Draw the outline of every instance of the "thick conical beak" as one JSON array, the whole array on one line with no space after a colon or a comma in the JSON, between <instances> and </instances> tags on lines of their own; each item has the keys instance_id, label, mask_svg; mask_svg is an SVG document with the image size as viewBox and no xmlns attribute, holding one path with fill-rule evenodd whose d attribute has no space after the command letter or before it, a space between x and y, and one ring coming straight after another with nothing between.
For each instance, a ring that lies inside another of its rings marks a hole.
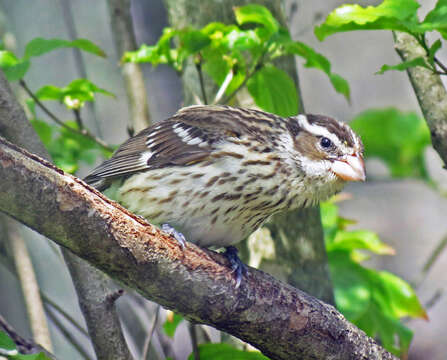
<instances>
[{"instance_id":1,"label":"thick conical beak","mask_svg":"<svg viewBox=\"0 0 447 360\"><path fill-rule=\"evenodd\" d=\"M335 160L332 164L331 169L337 176L346 181L365 181L366 177L365 165L363 159L361 155L348 155L347 157L341 160Z\"/></svg>"}]
</instances>

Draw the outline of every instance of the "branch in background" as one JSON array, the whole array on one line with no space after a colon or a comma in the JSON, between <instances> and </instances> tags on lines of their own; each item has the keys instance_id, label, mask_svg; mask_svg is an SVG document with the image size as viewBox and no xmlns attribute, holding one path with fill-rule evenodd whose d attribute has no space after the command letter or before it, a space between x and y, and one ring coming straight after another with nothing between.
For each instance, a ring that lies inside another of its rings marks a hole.
<instances>
[{"instance_id":1,"label":"branch in background","mask_svg":"<svg viewBox=\"0 0 447 360\"><path fill-rule=\"evenodd\" d=\"M75 177L67 175L49 163L5 141L0 139L0 176L3 190L0 194L0 209L78 255L108 274L134 289L147 298L179 313L196 322L208 324L241 338L275 359L288 359L300 357L304 359L319 358L346 359L353 358L396 359L344 318L335 308L316 299L257 270L249 268L239 288L235 287L234 275L224 256L188 243L183 250L172 238L107 198Z\"/></svg>"},{"instance_id":2,"label":"branch in background","mask_svg":"<svg viewBox=\"0 0 447 360\"><path fill-rule=\"evenodd\" d=\"M49 160L50 156L43 145L27 119L23 110L18 103L13 94L9 85L4 76L2 71L0 71L0 102L2 105L0 108L0 132L17 143L17 144L25 147L45 158ZM111 336L121 333L121 329L116 312L116 308L110 306L106 309L101 309L103 313L108 311L109 315L107 323L108 326L103 328L103 338L109 339L109 341L117 342L124 341L122 334L115 337ZM96 296L97 299L105 298L105 292L102 291L101 284L85 282L80 279L74 279L75 283L83 288L75 290L80 293L77 298L81 298L81 294L88 293L90 297ZM101 304L95 303L88 307L88 302L84 302L85 306L82 310L87 311L95 312ZM78 273L75 262L67 266L74 273ZM120 344L114 344L113 348L125 349L127 346L125 342ZM87 320L94 317L84 314ZM73 255L69 254L65 257L73 257ZM92 324L92 327L99 326L96 324ZM67 251L62 248L64 254ZM19 206L24 208L23 204ZM38 216L39 212L34 214Z\"/></svg>"},{"instance_id":3,"label":"branch in background","mask_svg":"<svg viewBox=\"0 0 447 360\"><path fill-rule=\"evenodd\" d=\"M19 335L11 325L0 315L0 331L4 332L13 340L17 347L17 348L21 354L34 354L38 353L43 352L52 359L56 359L54 355L50 353L41 346L30 340L28 340Z\"/></svg>"},{"instance_id":4,"label":"branch in background","mask_svg":"<svg viewBox=\"0 0 447 360\"><path fill-rule=\"evenodd\" d=\"M154 317L153 322L149 330L146 338L144 344L141 359L143 360L147 360L151 343L158 321L160 310L160 305L157 305Z\"/></svg>"},{"instance_id":5,"label":"branch in background","mask_svg":"<svg viewBox=\"0 0 447 360\"><path fill-rule=\"evenodd\" d=\"M444 162L444 168L447 164L447 93L439 76L430 70L419 66L406 69L423 114L430 130L433 146ZM426 51L413 36L402 32L394 32L395 49L403 61L408 61L418 57L426 57Z\"/></svg>"},{"instance_id":6,"label":"branch in background","mask_svg":"<svg viewBox=\"0 0 447 360\"><path fill-rule=\"evenodd\" d=\"M199 54L198 60L195 62L195 66L197 70L202 95L203 103L203 104L208 105L208 99L207 101L206 91L205 87L203 74L202 65L201 55Z\"/></svg>"},{"instance_id":7,"label":"branch in background","mask_svg":"<svg viewBox=\"0 0 447 360\"><path fill-rule=\"evenodd\" d=\"M52 322L55 326L67 340L81 356L83 359L88 360L93 360L89 355L88 353L72 334L71 332L66 329L66 328L53 312L53 310L52 310L47 307L46 306L47 313Z\"/></svg>"},{"instance_id":8,"label":"branch in background","mask_svg":"<svg viewBox=\"0 0 447 360\"><path fill-rule=\"evenodd\" d=\"M136 133L147 127L152 123L149 114L147 100L147 96L143 76L140 65L135 63L124 63L122 66L122 72L124 79L130 112L130 122L128 128L133 129ZM127 51L135 51L137 47L133 27L132 18L130 12L130 0L108 0L109 11L111 20L111 28L115 43L116 51L119 58Z\"/></svg>"},{"instance_id":9,"label":"branch in background","mask_svg":"<svg viewBox=\"0 0 447 360\"><path fill-rule=\"evenodd\" d=\"M70 131L84 136L92 140L105 149L112 152L115 150L109 145L102 140L98 138L88 131L88 130L84 128L78 129L80 130L74 128L67 125L48 109L35 95L30 89L27 85L23 79L19 81L20 85L34 101L52 120L62 127Z\"/></svg>"},{"instance_id":10,"label":"branch in background","mask_svg":"<svg viewBox=\"0 0 447 360\"><path fill-rule=\"evenodd\" d=\"M35 342L41 345L49 351L52 351L52 345L49 331L44 309L36 277L29 253L24 240L19 231L19 224L11 219L7 219L7 237L14 261L16 270L22 290L25 302L32 334Z\"/></svg>"}]
</instances>

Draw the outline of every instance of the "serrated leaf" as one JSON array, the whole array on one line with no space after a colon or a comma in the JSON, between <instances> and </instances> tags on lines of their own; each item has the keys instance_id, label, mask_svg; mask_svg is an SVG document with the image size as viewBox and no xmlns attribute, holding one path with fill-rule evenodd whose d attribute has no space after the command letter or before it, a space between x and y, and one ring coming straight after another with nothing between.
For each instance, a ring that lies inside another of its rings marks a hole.
<instances>
[{"instance_id":1,"label":"serrated leaf","mask_svg":"<svg viewBox=\"0 0 447 360\"><path fill-rule=\"evenodd\" d=\"M71 41L56 38L50 39L46 39L38 37L28 42L25 48L25 52L24 59L27 60L32 57L40 56L47 53L57 49L63 48L74 47L84 51L92 53L96 55L104 57L105 53L96 45L90 41L86 39L78 39Z\"/></svg>"},{"instance_id":2,"label":"serrated leaf","mask_svg":"<svg viewBox=\"0 0 447 360\"><path fill-rule=\"evenodd\" d=\"M334 33L357 30L396 30L409 32L410 28L413 30L418 26L417 15L417 9L421 6L414 0L384 0L380 5L363 7L356 4L345 4L337 8L330 13L322 25L315 27L315 34L319 40L324 40L324 38Z\"/></svg>"},{"instance_id":3,"label":"serrated leaf","mask_svg":"<svg viewBox=\"0 0 447 360\"><path fill-rule=\"evenodd\" d=\"M163 325L163 329L166 335L172 338L174 337L176 329L177 329L178 325L182 322L184 318L181 315L174 313L172 319L167 319Z\"/></svg>"},{"instance_id":4,"label":"serrated leaf","mask_svg":"<svg viewBox=\"0 0 447 360\"><path fill-rule=\"evenodd\" d=\"M268 9L262 5L252 4L234 8L236 20L239 25L243 25L249 23L256 23L264 26L268 30L270 34L277 32L279 28L279 24Z\"/></svg>"},{"instance_id":5,"label":"serrated leaf","mask_svg":"<svg viewBox=\"0 0 447 360\"><path fill-rule=\"evenodd\" d=\"M383 65L379 71L375 73L378 74L382 74L387 71L392 70L402 71L406 70L411 67L413 67L420 66L431 70L431 67L428 65L423 57L417 57L417 58L410 60L405 61L396 65Z\"/></svg>"},{"instance_id":6,"label":"serrated leaf","mask_svg":"<svg viewBox=\"0 0 447 360\"><path fill-rule=\"evenodd\" d=\"M356 116L350 123L351 127L360 135L365 146L365 157L377 157L383 160L387 164L391 171L392 177L403 177L407 176L427 178L428 177L425 165L423 153L425 148L430 145L430 135L429 130L424 120L414 113L405 113L393 108L385 108L387 109L368 110Z\"/></svg>"},{"instance_id":7,"label":"serrated leaf","mask_svg":"<svg viewBox=\"0 0 447 360\"><path fill-rule=\"evenodd\" d=\"M296 115L298 111L298 95L293 80L283 71L271 65L267 65L255 73L247 82L247 89L255 101L256 105L267 111L286 117Z\"/></svg>"},{"instance_id":8,"label":"serrated leaf","mask_svg":"<svg viewBox=\"0 0 447 360\"><path fill-rule=\"evenodd\" d=\"M258 351L245 351L234 348L228 344L222 343L208 343L206 344L199 344L199 351L200 359L207 360L229 360L227 359L236 360L270 360ZM187 360L194 360L194 355L190 354Z\"/></svg>"}]
</instances>

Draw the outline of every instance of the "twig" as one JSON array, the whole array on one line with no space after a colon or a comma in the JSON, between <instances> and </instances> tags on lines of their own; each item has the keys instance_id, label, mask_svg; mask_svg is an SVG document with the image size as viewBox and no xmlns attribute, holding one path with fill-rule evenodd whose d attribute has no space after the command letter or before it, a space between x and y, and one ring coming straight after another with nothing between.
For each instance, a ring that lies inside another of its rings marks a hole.
<instances>
[{"instance_id":1,"label":"twig","mask_svg":"<svg viewBox=\"0 0 447 360\"><path fill-rule=\"evenodd\" d=\"M33 337L37 343L50 351L52 350L52 344L43 306L42 300L40 296L39 286L35 274L29 253L26 247L25 241L19 232L19 224L8 218L7 223L8 238L14 260L15 266L21 286L25 302Z\"/></svg>"},{"instance_id":2,"label":"twig","mask_svg":"<svg viewBox=\"0 0 447 360\"><path fill-rule=\"evenodd\" d=\"M73 114L74 112L76 122L79 128L79 129L83 130L84 128L84 127L81 116L80 115L80 110L78 109L73 109Z\"/></svg>"},{"instance_id":3,"label":"twig","mask_svg":"<svg viewBox=\"0 0 447 360\"><path fill-rule=\"evenodd\" d=\"M199 55L198 59L195 63L195 66L198 73L200 86L202 94L203 101L206 106L208 103L204 82L203 74L202 69L202 60L200 54Z\"/></svg>"},{"instance_id":4,"label":"twig","mask_svg":"<svg viewBox=\"0 0 447 360\"><path fill-rule=\"evenodd\" d=\"M35 95L30 89L22 78L19 82L20 85L35 102L52 120L62 127L70 131L84 136L92 140L105 149L112 152L115 150L111 146L106 143L92 134L86 129L79 130L74 128L67 125L62 121L45 106Z\"/></svg>"},{"instance_id":5,"label":"twig","mask_svg":"<svg viewBox=\"0 0 447 360\"><path fill-rule=\"evenodd\" d=\"M429 272L435 263L439 258L441 254L447 246L447 235L445 235L439 242L430 254L430 255L423 266L420 274L418 279L413 283L416 288L420 286L426 278Z\"/></svg>"},{"instance_id":6,"label":"twig","mask_svg":"<svg viewBox=\"0 0 447 360\"><path fill-rule=\"evenodd\" d=\"M227 89L233 78L234 74L234 73L233 69L230 69L229 73L228 73L223 82L217 93L213 102L213 104L217 104L225 93L225 92Z\"/></svg>"},{"instance_id":7,"label":"twig","mask_svg":"<svg viewBox=\"0 0 447 360\"><path fill-rule=\"evenodd\" d=\"M49 317L53 323L63 335L67 340L76 350L82 357L84 359L89 360L93 360L87 352L83 347L65 327L60 321L50 308L47 307L47 313Z\"/></svg>"},{"instance_id":8,"label":"twig","mask_svg":"<svg viewBox=\"0 0 447 360\"><path fill-rule=\"evenodd\" d=\"M192 345L193 353L194 360L200 360L200 355L198 347L197 335L196 330L196 326L194 323L190 322L188 322L188 329L191 337L191 341Z\"/></svg>"},{"instance_id":9,"label":"twig","mask_svg":"<svg viewBox=\"0 0 447 360\"><path fill-rule=\"evenodd\" d=\"M146 338L144 343L142 355L142 360L145 360L149 358L147 358L150 346L153 336L158 321L160 309L160 305L157 305L154 317L153 322Z\"/></svg>"},{"instance_id":10,"label":"twig","mask_svg":"<svg viewBox=\"0 0 447 360\"><path fill-rule=\"evenodd\" d=\"M74 40L78 38L78 34L77 33L72 11L71 4L71 0L60 0L64 22L66 26L69 39ZM81 51L77 48L72 48L73 54L74 63L76 70L80 77L86 79L87 77L87 73L85 63ZM90 116L93 120L95 127L95 133L101 137L102 135L101 128L98 119L96 115L95 102L86 102L86 106Z\"/></svg>"},{"instance_id":11,"label":"twig","mask_svg":"<svg viewBox=\"0 0 447 360\"><path fill-rule=\"evenodd\" d=\"M56 303L48 297L45 293L41 292L41 296L44 303L45 308L48 310L49 307L52 308L62 316L73 326L82 334L88 338L89 338L89 335L86 329L81 325L69 314L62 308Z\"/></svg>"},{"instance_id":12,"label":"twig","mask_svg":"<svg viewBox=\"0 0 447 360\"><path fill-rule=\"evenodd\" d=\"M15 329L0 315L0 330L5 332L14 342L16 346L21 354L33 354L43 352L51 359L55 359L55 356L45 349L40 345L31 340L26 339L19 335Z\"/></svg>"}]
</instances>

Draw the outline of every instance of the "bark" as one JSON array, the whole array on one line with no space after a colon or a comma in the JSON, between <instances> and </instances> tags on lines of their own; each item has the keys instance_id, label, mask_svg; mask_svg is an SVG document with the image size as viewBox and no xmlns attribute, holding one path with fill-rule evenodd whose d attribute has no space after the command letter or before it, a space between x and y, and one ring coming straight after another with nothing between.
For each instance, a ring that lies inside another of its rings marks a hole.
<instances>
[{"instance_id":1,"label":"bark","mask_svg":"<svg viewBox=\"0 0 447 360\"><path fill-rule=\"evenodd\" d=\"M108 306L107 302L103 301L103 306L98 306L98 300L107 298L108 292L102 291L110 282L110 280L105 280L103 275L85 261L80 265L74 255L62 249L66 259L73 258L73 261L67 264L77 291L82 310L87 321L87 325L96 351L98 350L104 339L120 343L111 348L101 348L100 352L97 354L99 359L112 359L116 358L127 359L131 359L130 353L124 341L123 335L112 337L121 333L121 327L117 318L115 306ZM23 110L15 98L2 72L0 70L0 134L4 136L9 140L31 151L48 160L50 156L27 119ZM101 318L107 318L111 320L99 327L97 323L89 322L90 319L94 319L99 311L103 312ZM76 278L75 276L91 269L92 274L89 282L85 281L84 277ZM97 301L89 306L89 302L81 296L85 294L90 294L90 299L96 297ZM123 352L119 353L113 352L107 353L120 348ZM105 284L97 283L104 280ZM96 283L94 278L96 273ZM100 354L105 355L100 357Z\"/></svg>"},{"instance_id":2,"label":"bark","mask_svg":"<svg viewBox=\"0 0 447 360\"><path fill-rule=\"evenodd\" d=\"M329 272L320 216L319 207L297 211L275 215L268 225L273 235L276 258L261 265L261 268L268 267L275 275L285 280L290 284L311 294L330 304L334 304L333 288ZM234 23L233 7L245 5L252 2L248 0L232 0L223 2L219 0L198 0L194 1L182 0L165 0L170 20L171 26L179 29L188 26L202 27L211 21L218 21L226 23ZM183 73L183 81L185 105L195 103L195 99L202 96L197 68L190 62ZM293 55L278 60L276 65L289 74L296 84L299 94L299 79ZM282 8L282 1L263 0L256 3L267 7L280 22L283 26L287 26ZM217 86L205 75L205 89L208 99L212 99L217 91ZM300 97L299 101L300 107L299 113L305 111Z\"/></svg>"},{"instance_id":3,"label":"bark","mask_svg":"<svg viewBox=\"0 0 447 360\"><path fill-rule=\"evenodd\" d=\"M122 66L122 72L126 88L126 93L128 101L130 113L130 119L129 128L133 131L138 132L149 126L151 122L148 109L147 96L143 76L140 65L135 63L124 63ZM119 59L127 51L132 51L136 50L136 43L130 9L131 5L129 0L108 0L109 9L111 21L111 28L113 36L115 40L115 46Z\"/></svg>"},{"instance_id":4,"label":"bark","mask_svg":"<svg viewBox=\"0 0 447 360\"><path fill-rule=\"evenodd\" d=\"M0 194L0 210L15 218L91 263L114 278L134 289L147 298L179 313L196 322L210 325L234 335L258 348L273 359L396 359L344 318L335 308L316 299L257 270L249 268L239 288L235 288L235 280L224 256L188 243L183 250L175 240L107 198L75 177L67 175L49 163L5 141L0 139L0 177L2 181L2 190Z\"/></svg>"},{"instance_id":5,"label":"bark","mask_svg":"<svg viewBox=\"0 0 447 360\"><path fill-rule=\"evenodd\" d=\"M444 162L444 168L447 164L447 92L439 75L432 72L431 70L419 66L409 68L407 72L423 114L430 130L433 146ZM411 60L417 57L427 57L426 52L412 35L402 32L394 32L395 49L403 61Z\"/></svg>"}]
</instances>

